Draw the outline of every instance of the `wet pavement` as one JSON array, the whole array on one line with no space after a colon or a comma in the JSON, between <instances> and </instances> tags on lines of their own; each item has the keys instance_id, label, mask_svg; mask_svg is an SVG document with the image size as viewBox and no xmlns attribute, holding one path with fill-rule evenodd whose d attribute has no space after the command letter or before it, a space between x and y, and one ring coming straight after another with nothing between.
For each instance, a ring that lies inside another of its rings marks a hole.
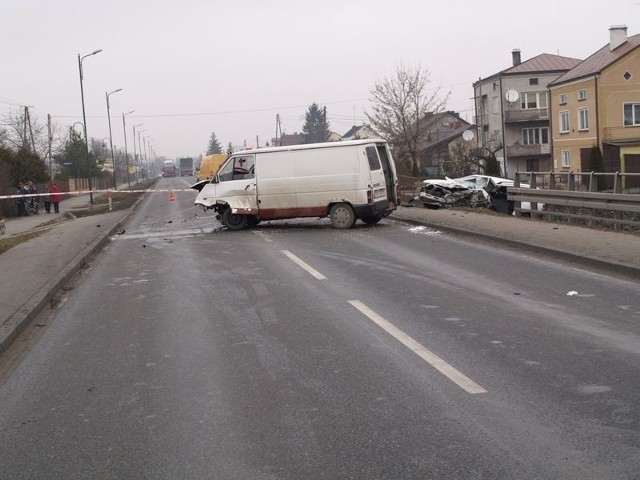
<instances>
[{"instance_id":1,"label":"wet pavement","mask_svg":"<svg viewBox=\"0 0 640 480\"><path fill-rule=\"evenodd\" d=\"M33 237L0 254L0 351L4 350L24 327L53 301L65 284L113 237L124 230L128 217L135 208L76 218L71 211L89 206L89 195L66 198L60 205L60 213L41 213L27 217L11 218L5 221L6 232L0 239L33 232ZM569 261L607 270L634 280L640 279L640 235L593 229L577 226L520 218L484 211L477 212L454 209L433 210L420 207L401 207L388 218L394 220L407 222L419 228L429 228L457 235L464 235L467 239L493 243L561 257ZM217 229L211 227L214 215L205 215L196 223L207 226L205 230L209 232ZM193 235L193 224L171 226L187 235Z\"/></svg>"}]
</instances>

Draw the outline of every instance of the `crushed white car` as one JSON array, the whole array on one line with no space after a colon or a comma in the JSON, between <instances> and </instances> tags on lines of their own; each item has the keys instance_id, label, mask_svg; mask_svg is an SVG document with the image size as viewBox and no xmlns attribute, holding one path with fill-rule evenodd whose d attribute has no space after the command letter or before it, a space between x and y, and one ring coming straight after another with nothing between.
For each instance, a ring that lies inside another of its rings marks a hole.
<instances>
[{"instance_id":1,"label":"crushed white car","mask_svg":"<svg viewBox=\"0 0 640 480\"><path fill-rule=\"evenodd\" d=\"M426 208L448 208L455 207L488 208L503 213L513 214L513 202L507 201L507 188L513 186L513 180L499 177L475 174L457 178L433 179L424 180L424 184L413 199L408 204L413 205L422 205ZM530 206L523 203L522 208L527 210ZM529 188L528 184L520 184L524 188Z\"/></svg>"}]
</instances>

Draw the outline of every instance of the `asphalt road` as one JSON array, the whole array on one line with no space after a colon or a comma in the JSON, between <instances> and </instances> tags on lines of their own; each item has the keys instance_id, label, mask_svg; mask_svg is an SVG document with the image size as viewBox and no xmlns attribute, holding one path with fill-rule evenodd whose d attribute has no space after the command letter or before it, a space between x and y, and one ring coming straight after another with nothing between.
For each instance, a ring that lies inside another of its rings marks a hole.
<instances>
[{"instance_id":1,"label":"asphalt road","mask_svg":"<svg viewBox=\"0 0 640 480\"><path fill-rule=\"evenodd\" d=\"M220 231L214 218L192 207L189 196L170 199L150 196L142 203L123 234L117 236L49 317L40 321L45 331L0 387L0 478L178 478L253 479L300 478L569 479L636 478L640 467L639 357L640 351L640 303L637 284L564 266L511 250L502 250L392 220L344 231L333 230L326 219L274 222L241 232ZM163 179L176 187L187 185L187 179Z\"/></svg>"}]
</instances>

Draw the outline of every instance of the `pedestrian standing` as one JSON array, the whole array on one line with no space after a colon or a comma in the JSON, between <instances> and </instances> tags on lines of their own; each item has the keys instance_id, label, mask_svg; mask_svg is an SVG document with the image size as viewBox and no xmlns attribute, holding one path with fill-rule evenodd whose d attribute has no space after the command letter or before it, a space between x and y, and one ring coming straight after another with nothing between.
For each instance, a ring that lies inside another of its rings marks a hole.
<instances>
[{"instance_id":1,"label":"pedestrian standing","mask_svg":"<svg viewBox=\"0 0 640 480\"><path fill-rule=\"evenodd\" d=\"M44 185L44 193L46 193L42 196L44 205L46 212L47 213L51 213L51 200L49 192L50 192L50 189L48 185Z\"/></svg>"},{"instance_id":2,"label":"pedestrian standing","mask_svg":"<svg viewBox=\"0 0 640 480\"><path fill-rule=\"evenodd\" d=\"M27 215L26 214L25 202L26 198L21 195L24 195L24 187L22 183L21 182L18 186L16 193L16 194L21 196L16 199L17 214L19 217Z\"/></svg>"},{"instance_id":3,"label":"pedestrian standing","mask_svg":"<svg viewBox=\"0 0 640 480\"><path fill-rule=\"evenodd\" d=\"M56 184L57 183L53 183L50 190L51 194L50 195L51 203L53 204L54 208L54 213L59 213L59 205L60 199L59 190Z\"/></svg>"}]
</instances>

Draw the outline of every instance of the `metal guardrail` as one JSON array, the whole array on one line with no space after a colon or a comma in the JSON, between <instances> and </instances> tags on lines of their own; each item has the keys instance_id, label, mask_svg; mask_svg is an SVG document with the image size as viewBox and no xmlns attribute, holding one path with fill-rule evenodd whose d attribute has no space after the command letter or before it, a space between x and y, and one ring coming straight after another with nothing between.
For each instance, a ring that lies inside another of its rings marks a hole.
<instances>
[{"instance_id":1,"label":"metal guardrail","mask_svg":"<svg viewBox=\"0 0 640 480\"><path fill-rule=\"evenodd\" d=\"M508 188L507 199L513 201L516 217L528 212L534 218L566 220L570 223L587 223L591 226L600 223L612 223L616 230L622 230L623 225L640 226L640 194L631 189L623 190L624 183L636 183L636 178L640 179L640 173L553 172L516 172L514 187ZM594 191L603 184L602 179L613 180L613 188L602 191ZM529 188L520 188L524 176L529 182ZM523 202L530 202L530 208L522 208ZM539 182L542 176L545 182ZM563 181L557 182L559 176ZM586 178L588 182L582 182ZM539 209L540 204L543 208Z\"/></svg>"}]
</instances>

